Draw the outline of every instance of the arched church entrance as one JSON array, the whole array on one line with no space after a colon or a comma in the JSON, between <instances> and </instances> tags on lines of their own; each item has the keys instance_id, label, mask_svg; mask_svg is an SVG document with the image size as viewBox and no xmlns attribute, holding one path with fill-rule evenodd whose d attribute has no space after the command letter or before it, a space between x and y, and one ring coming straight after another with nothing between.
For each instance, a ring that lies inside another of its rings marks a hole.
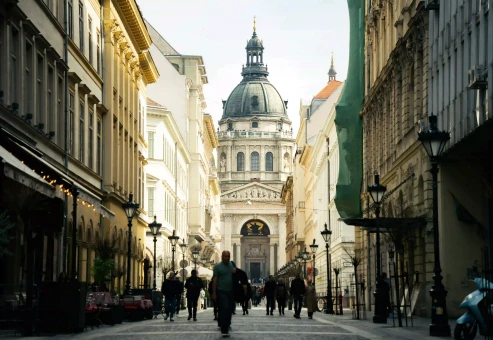
<instances>
[{"instance_id":1,"label":"arched church entrance","mask_svg":"<svg viewBox=\"0 0 493 340\"><path fill-rule=\"evenodd\" d=\"M253 219L245 222L241 229L241 248L244 254L244 267L252 283L262 283L261 279L264 279L270 275L270 257L275 255L270 253L270 229L266 223L257 219Z\"/></svg>"}]
</instances>

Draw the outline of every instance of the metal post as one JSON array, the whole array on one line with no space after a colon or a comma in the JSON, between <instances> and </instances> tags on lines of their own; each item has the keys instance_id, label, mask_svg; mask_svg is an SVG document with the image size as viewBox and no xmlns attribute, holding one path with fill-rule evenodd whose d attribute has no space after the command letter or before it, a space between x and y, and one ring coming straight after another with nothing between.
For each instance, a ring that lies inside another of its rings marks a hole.
<instances>
[{"instance_id":1,"label":"metal post","mask_svg":"<svg viewBox=\"0 0 493 340\"><path fill-rule=\"evenodd\" d=\"M153 277L154 281L153 286L153 290L155 290L157 289L156 278L156 270L157 266L156 261L156 244L157 240L155 235L153 240L154 244L154 264Z\"/></svg>"},{"instance_id":2,"label":"metal post","mask_svg":"<svg viewBox=\"0 0 493 340\"><path fill-rule=\"evenodd\" d=\"M376 289L374 293L375 301L375 307L373 319L373 323L387 323L387 315L385 301L385 297L382 293L382 289L381 266L380 241L380 236L379 221L378 221L380 214L380 205L378 202L375 209L376 219L376 256L376 265L377 269L376 278Z\"/></svg>"},{"instance_id":3,"label":"metal post","mask_svg":"<svg viewBox=\"0 0 493 340\"><path fill-rule=\"evenodd\" d=\"M131 248L132 228L132 218L128 218L128 225L129 233L128 237L127 256L127 268L126 285L125 294L128 295L132 295L132 293L130 285L131 265Z\"/></svg>"},{"instance_id":4,"label":"metal post","mask_svg":"<svg viewBox=\"0 0 493 340\"><path fill-rule=\"evenodd\" d=\"M77 203L79 192L76 186L73 186L71 190L73 200L72 223L72 247L71 270L71 280L78 280L77 269L77 263L76 259L77 255Z\"/></svg>"},{"instance_id":5,"label":"metal post","mask_svg":"<svg viewBox=\"0 0 493 340\"><path fill-rule=\"evenodd\" d=\"M172 269L173 273L175 269L174 261L175 247L176 246L172 246Z\"/></svg>"},{"instance_id":6,"label":"metal post","mask_svg":"<svg viewBox=\"0 0 493 340\"><path fill-rule=\"evenodd\" d=\"M316 257L314 253L313 256L313 264L312 269L313 283L315 287L315 261Z\"/></svg>"},{"instance_id":7,"label":"metal post","mask_svg":"<svg viewBox=\"0 0 493 340\"><path fill-rule=\"evenodd\" d=\"M183 287L185 284L185 253L183 253L182 270L182 277ZM181 296L181 308L182 310L186 309L185 304L184 291L183 289Z\"/></svg>"},{"instance_id":8,"label":"metal post","mask_svg":"<svg viewBox=\"0 0 493 340\"><path fill-rule=\"evenodd\" d=\"M431 158L431 164L433 200L433 227L434 249L434 275L433 277L434 283L430 290L430 294L432 298L432 318L430 326L429 325L430 336L450 336L451 332L448 323L448 316L446 306L446 300L447 292L442 282L440 258L439 239L438 212L438 173L439 171L436 159Z\"/></svg>"},{"instance_id":9,"label":"metal post","mask_svg":"<svg viewBox=\"0 0 493 340\"><path fill-rule=\"evenodd\" d=\"M326 249L327 279L327 307L325 313L328 314L334 314L332 297L331 286L330 270L329 253L329 245L327 241L326 244Z\"/></svg>"}]
</instances>

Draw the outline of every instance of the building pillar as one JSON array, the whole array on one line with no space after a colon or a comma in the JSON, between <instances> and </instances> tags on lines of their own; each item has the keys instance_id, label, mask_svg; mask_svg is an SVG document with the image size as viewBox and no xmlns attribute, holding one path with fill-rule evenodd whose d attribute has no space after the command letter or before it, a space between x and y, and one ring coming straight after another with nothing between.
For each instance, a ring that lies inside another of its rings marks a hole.
<instances>
[{"instance_id":1,"label":"building pillar","mask_svg":"<svg viewBox=\"0 0 493 340\"><path fill-rule=\"evenodd\" d=\"M235 263L238 268L242 268L242 264L241 261L242 257L241 246L241 235L237 243L237 247L236 258Z\"/></svg>"},{"instance_id":2,"label":"building pillar","mask_svg":"<svg viewBox=\"0 0 493 340\"><path fill-rule=\"evenodd\" d=\"M270 275L274 275L274 255L275 257L274 250L274 244L272 238L270 241L270 252L269 256L270 260L269 273Z\"/></svg>"},{"instance_id":3,"label":"building pillar","mask_svg":"<svg viewBox=\"0 0 493 340\"><path fill-rule=\"evenodd\" d=\"M251 170L250 165L250 149L249 145L246 145L245 158L245 172Z\"/></svg>"}]
</instances>

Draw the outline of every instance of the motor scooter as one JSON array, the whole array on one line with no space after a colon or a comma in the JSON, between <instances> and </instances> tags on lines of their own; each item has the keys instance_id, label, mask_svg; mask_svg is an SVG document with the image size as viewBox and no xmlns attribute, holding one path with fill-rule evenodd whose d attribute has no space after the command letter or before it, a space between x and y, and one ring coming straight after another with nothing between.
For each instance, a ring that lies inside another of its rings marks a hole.
<instances>
[{"instance_id":1,"label":"motor scooter","mask_svg":"<svg viewBox=\"0 0 493 340\"><path fill-rule=\"evenodd\" d=\"M454 339L459 340L471 340L475 338L479 326L479 333L483 336L493 336L493 314L491 302L492 302L493 284L487 280L482 278L475 278L474 280L477 290L467 295L459 307L469 310L467 312L457 319L454 334Z\"/></svg>"}]
</instances>

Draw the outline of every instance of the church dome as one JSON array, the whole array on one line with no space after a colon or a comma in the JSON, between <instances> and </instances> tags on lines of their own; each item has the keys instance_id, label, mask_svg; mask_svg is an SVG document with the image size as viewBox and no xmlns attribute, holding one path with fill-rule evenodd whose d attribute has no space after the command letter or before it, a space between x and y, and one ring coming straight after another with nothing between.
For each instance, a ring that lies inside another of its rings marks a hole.
<instances>
[{"instance_id":1,"label":"church dome","mask_svg":"<svg viewBox=\"0 0 493 340\"><path fill-rule=\"evenodd\" d=\"M271 84L267 78L268 74L267 66L263 64L263 42L257 37L255 25L254 32L246 47L247 63L243 66L242 71L243 80L235 87L228 98L224 103L222 120L229 118L238 118L256 116L268 116L288 118L286 104L275 87Z\"/></svg>"}]
</instances>

